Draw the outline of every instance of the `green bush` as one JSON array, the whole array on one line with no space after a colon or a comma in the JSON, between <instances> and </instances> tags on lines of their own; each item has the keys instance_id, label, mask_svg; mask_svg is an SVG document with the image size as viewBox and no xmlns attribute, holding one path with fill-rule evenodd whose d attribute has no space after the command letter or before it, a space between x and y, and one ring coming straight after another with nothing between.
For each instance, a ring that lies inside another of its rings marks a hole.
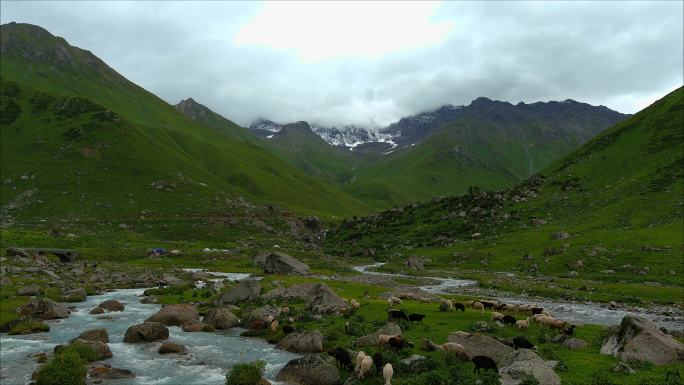
<instances>
[{"instance_id":1,"label":"green bush","mask_svg":"<svg viewBox=\"0 0 684 385\"><path fill-rule=\"evenodd\" d=\"M79 358L85 362L93 362L99 360L101 357L93 348L86 344L78 342L74 342L60 350L58 354L60 355L73 353L79 356Z\"/></svg>"},{"instance_id":2,"label":"green bush","mask_svg":"<svg viewBox=\"0 0 684 385\"><path fill-rule=\"evenodd\" d=\"M226 380L226 385L255 385L260 381L263 376L263 372L265 365L265 361L257 361L250 363L243 363L235 364L227 375Z\"/></svg>"},{"instance_id":3,"label":"green bush","mask_svg":"<svg viewBox=\"0 0 684 385\"><path fill-rule=\"evenodd\" d=\"M65 350L61 354L56 355L54 359L40 368L37 373L36 385L85 385L87 372L83 361L77 353Z\"/></svg>"},{"instance_id":4,"label":"green bush","mask_svg":"<svg viewBox=\"0 0 684 385\"><path fill-rule=\"evenodd\" d=\"M7 334L14 335L26 334L42 332L47 332L50 330L49 325L43 322L39 321L26 321L18 324L13 327Z\"/></svg>"}]
</instances>

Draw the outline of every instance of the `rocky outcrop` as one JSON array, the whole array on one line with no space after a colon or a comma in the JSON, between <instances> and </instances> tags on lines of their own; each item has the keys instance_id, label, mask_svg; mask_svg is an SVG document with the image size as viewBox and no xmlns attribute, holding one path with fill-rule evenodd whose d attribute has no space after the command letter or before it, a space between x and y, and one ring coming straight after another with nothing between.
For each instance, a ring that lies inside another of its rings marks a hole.
<instances>
[{"instance_id":1,"label":"rocky outcrop","mask_svg":"<svg viewBox=\"0 0 684 385\"><path fill-rule=\"evenodd\" d=\"M228 329L234 327L239 326L240 322L239 318L235 315L227 308L215 308L209 310L203 318L203 323L212 325L216 329Z\"/></svg>"},{"instance_id":2,"label":"rocky outcrop","mask_svg":"<svg viewBox=\"0 0 684 385\"><path fill-rule=\"evenodd\" d=\"M123 311L125 307L123 304L116 300L107 300L99 304L99 308L100 307L110 312L119 311Z\"/></svg>"},{"instance_id":3,"label":"rocky outcrop","mask_svg":"<svg viewBox=\"0 0 684 385\"><path fill-rule=\"evenodd\" d=\"M684 345L673 338L663 333L656 325L649 321L639 317L629 315L624 317L620 325L611 329L607 338L601 348L601 353L612 355L624 361L648 362L657 365L666 365L684 361Z\"/></svg>"},{"instance_id":4,"label":"rocky outcrop","mask_svg":"<svg viewBox=\"0 0 684 385\"><path fill-rule=\"evenodd\" d=\"M261 290L261 285L259 281L255 280L246 280L241 282L236 286L223 294L215 301L215 305L219 305L236 303L242 301L257 299L260 294Z\"/></svg>"},{"instance_id":5,"label":"rocky outcrop","mask_svg":"<svg viewBox=\"0 0 684 385\"><path fill-rule=\"evenodd\" d=\"M317 330L309 331L290 334L286 336L278 343L277 347L284 350L295 353L318 353L323 352L323 335Z\"/></svg>"},{"instance_id":6,"label":"rocky outcrop","mask_svg":"<svg viewBox=\"0 0 684 385\"><path fill-rule=\"evenodd\" d=\"M18 313L25 316L29 316L42 319L49 319L68 318L69 313L65 306L48 299L42 298L33 300L18 308Z\"/></svg>"},{"instance_id":7,"label":"rocky outcrop","mask_svg":"<svg viewBox=\"0 0 684 385\"><path fill-rule=\"evenodd\" d=\"M305 283L293 285L290 287L283 287L277 288L261 296L264 300L281 299L291 300L296 299L305 301L305 309L317 314L327 314L339 312L341 308L345 308L349 305L324 283Z\"/></svg>"},{"instance_id":8,"label":"rocky outcrop","mask_svg":"<svg viewBox=\"0 0 684 385\"><path fill-rule=\"evenodd\" d=\"M94 329L82 333L75 339L79 339L89 341L97 341L105 343L109 343L108 333L106 329Z\"/></svg>"},{"instance_id":9,"label":"rocky outcrop","mask_svg":"<svg viewBox=\"0 0 684 385\"><path fill-rule=\"evenodd\" d=\"M568 338L562 342L562 346L568 349L572 350L576 350L584 348L588 345L587 342L581 339L575 338Z\"/></svg>"},{"instance_id":10,"label":"rocky outcrop","mask_svg":"<svg viewBox=\"0 0 684 385\"><path fill-rule=\"evenodd\" d=\"M338 369L334 366L326 362L320 357L316 355L309 355L289 361L279 372L274 380L284 382L293 385L336 385L340 380L340 375Z\"/></svg>"},{"instance_id":11,"label":"rocky outcrop","mask_svg":"<svg viewBox=\"0 0 684 385\"><path fill-rule=\"evenodd\" d=\"M123 342L129 343L148 342L163 340L167 339L169 336L169 330L164 324L157 322L144 322L146 323L131 326L127 330L124 336Z\"/></svg>"},{"instance_id":12,"label":"rocky outcrop","mask_svg":"<svg viewBox=\"0 0 684 385\"><path fill-rule=\"evenodd\" d=\"M185 354L187 351L186 347L182 345L174 343L168 342L163 342L158 351L159 354L168 354L172 353L181 354Z\"/></svg>"},{"instance_id":13,"label":"rocky outcrop","mask_svg":"<svg viewBox=\"0 0 684 385\"><path fill-rule=\"evenodd\" d=\"M292 275L309 275L309 267L305 264L299 261L287 254L275 252L267 255L264 260L264 273L267 274Z\"/></svg>"},{"instance_id":14,"label":"rocky outcrop","mask_svg":"<svg viewBox=\"0 0 684 385\"><path fill-rule=\"evenodd\" d=\"M377 346L378 344L378 336L382 334L389 335L401 335L402 332L400 326L392 322L385 323L385 325L378 329L373 333L357 338L353 343L354 347Z\"/></svg>"},{"instance_id":15,"label":"rocky outcrop","mask_svg":"<svg viewBox=\"0 0 684 385\"><path fill-rule=\"evenodd\" d=\"M496 363L498 367L502 367L502 361L506 355L514 351L512 347L506 345L490 337L477 333L466 335L461 335L453 333L448 336L448 342L460 343L464 348L470 359L476 356L484 356L492 358Z\"/></svg>"},{"instance_id":16,"label":"rocky outcrop","mask_svg":"<svg viewBox=\"0 0 684 385\"><path fill-rule=\"evenodd\" d=\"M539 384L550 385L561 385L560 377L554 372L550 365L545 362L542 358L532 351L527 349L518 349L506 354L502 360L498 362L501 385L518 385L526 376L531 375L536 378Z\"/></svg>"},{"instance_id":17,"label":"rocky outcrop","mask_svg":"<svg viewBox=\"0 0 684 385\"><path fill-rule=\"evenodd\" d=\"M173 305L167 305L161 308L158 313L155 314L148 318L145 322L159 322L168 326L179 326L186 322L186 321L199 319L199 314L195 306L190 304L177 304Z\"/></svg>"}]
</instances>

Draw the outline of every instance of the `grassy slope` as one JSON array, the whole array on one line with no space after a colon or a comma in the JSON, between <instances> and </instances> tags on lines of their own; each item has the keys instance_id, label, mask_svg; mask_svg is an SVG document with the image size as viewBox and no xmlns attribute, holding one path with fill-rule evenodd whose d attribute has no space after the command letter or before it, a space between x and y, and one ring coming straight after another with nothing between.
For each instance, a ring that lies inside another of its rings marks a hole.
<instances>
[{"instance_id":1,"label":"grassy slope","mask_svg":"<svg viewBox=\"0 0 684 385\"><path fill-rule=\"evenodd\" d=\"M499 206L493 193L485 194L476 191L469 195L438 200L380 214L376 217L347 222L328 238L327 250L341 254L361 255L368 248L375 248L381 259L402 258L412 254L424 255L433 259L429 267L438 270L458 270L459 274L481 276L485 286L509 289L516 286L516 281L489 277L484 271L511 271L536 277L535 284L517 288L539 294L605 300L618 298L627 302L649 301L682 303L682 243L684 210L681 192L684 187L682 148L683 103L681 87L633 117L608 130L575 152L544 170L545 180L540 186L527 183L502 192L504 200ZM568 264L581 259L584 264L577 276L570 276ZM569 232L572 237L562 241L552 240L550 234L561 230ZM542 218L548 223L537 227L530 225L531 218ZM474 214L474 207L483 207L488 214ZM525 202L512 202L514 194L525 198ZM481 239L470 240L475 231L484 235ZM525 254L530 254L533 259L523 260ZM548 275L557 278L544 281Z\"/></svg>"},{"instance_id":2,"label":"grassy slope","mask_svg":"<svg viewBox=\"0 0 684 385\"><path fill-rule=\"evenodd\" d=\"M67 45L62 39L37 31L35 26L3 24L3 46L7 46L7 37L21 41L19 47L30 47L33 52L56 52L58 46L65 47L71 60L58 60L51 56L25 58L20 52L8 48L2 55L2 76L56 97L67 95L85 98L119 115L125 122L125 128L92 131L86 142L67 147L60 136L64 131L90 118L78 117L76 121L43 122L48 116L31 114L28 104L33 91L28 89L18 102L24 111L17 121L3 128L3 160L2 177L17 180L25 171L40 174L36 179L18 189L3 186L3 203L11 200L31 186L39 188L43 201L74 199L79 191L85 192L91 205L101 200L113 206L111 215L120 217L127 213L128 194L133 194L136 200L147 199L151 205L133 205L139 209L168 210L175 214L197 213L209 208L210 201L216 193L238 194L256 202L273 202L302 212L326 215L342 215L363 211L363 204L322 181L313 179L257 146L236 140L229 134L208 129L187 119L162 100L126 80L89 53ZM173 191L166 200L157 192L152 199L150 183L158 180L179 183L180 174L194 182L181 191ZM83 173L77 189L60 198L62 180ZM99 157L87 158L79 154L80 147L103 144ZM50 206L57 211L74 213L82 208L72 204L69 208L58 203ZM58 151L63 152L58 161L53 161ZM39 140L42 146L34 146Z\"/></svg>"}]
</instances>

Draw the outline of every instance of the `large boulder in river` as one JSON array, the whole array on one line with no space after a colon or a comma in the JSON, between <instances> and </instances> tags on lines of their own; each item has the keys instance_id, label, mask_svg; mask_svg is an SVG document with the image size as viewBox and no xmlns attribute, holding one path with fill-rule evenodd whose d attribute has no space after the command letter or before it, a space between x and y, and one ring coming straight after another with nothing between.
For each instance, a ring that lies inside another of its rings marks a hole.
<instances>
[{"instance_id":1,"label":"large boulder in river","mask_svg":"<svg viewBox=\"0 0 684 385\"><path fill-rule=\"evenodd\" d=\"M277 347L284 350L295 353L318 353L323 352L323 336L317 329L312 331L300 332L287 335L278 343Z\"/></svg>"},{"instance_id":2,"label":"large boulder in river","mask_svg":"<svg viewBox=\"0 0 684 385\"><path fill-rule=\"evenodd\" d=\"M550 385L560 385L561 381L558 375L553 371L552 367L534 352L527 349L514 350L506 354L500 362L498 362L501 385L519 385L526 376L531 375L536 378L539 384Z\"/></svg>"},{"instance_id":3,"label":"large boulder in river","mask_svg":"<svg viewBox=\"0 0 684 385\"><path fill-rule=\"evenodd\" d=\"M155 314L148 318L145 322L159 322L168 326L179 326L190 320L199 320L199 314L195 306L191 304L175 304L173 305L167 305L163 307Z\"/></svg>"},{"instance_id":4,"label":"large boulder in river","mask_svg":"<svg viewBox=\"0 0 684 385\"><path fill-rule=\"evenodd\" d=\"M97 381L106 380L111 380L126 379L135 378L135 374L131 371L127 369L115 368L108 366L102 367L92 367L89 372L90 379L96 379Z\"/></svg>"},{"instance_id":5,"label":"large boulder in river","mask_svg":"<svg viewBox=\"0 0 684 385\"><path fill-rule=\"evenodd\" d=\"M447 338L448 342L452 342L460 344L464 347L469 359L471 359L476 356L484 356L492 358L496 363L498 367L502 367L502 362L505 356L513 351L514 349L490 337L477 333L468 334L460 333L452 333Z\"/></svg>"},{"instance_id":6,"label":"large boulder in river","mask_svg":"<svg viewBox=\"0 0 684 385\"><path fill-rule=\"evenodd\" d=\"M267 255L264 261L264 273L267 274L292 275L309 275L309 267L291 256L283 253L274 252Z\"/></svg>"},{"instance_id":7,"label":"large boulder in river","mask_svg":"<svg viewBox=\"0 0 684 385\"><path fill-rule=\"evenodd\" d=\"M169 342L163 342L158 351L159 354L168 354L172 353L183 354L187 353L187 351L186 347L180 344L173 343Z\"/></svg>"},{"instance_id":8,"label":"large boulder in river","mask_svg":"<svg viewBox=\"0 0 684 385\"><path fill-rule=\"evenodd\" d=\"M402 333L400 326L393 322L389 322L384 325L373 333L358 338L352 343L356 347L375 346L379 345L378 336L382 334L389 335L401 335Z\"/></svg>"},{"instance_id":9,"label":"large boulder in river","mask_svg":"<svg viewBox=\"0 0 684 385\"><path fill-rule=\"evenodd\" d=\"M99 307L111 312L116 311L123 311L125 307L123 304L116 300L107 300L99 304Z\"/></svg>"},{"instance_id":10,"label":"large boulder in river","mask_svg":"<svg viewBox=\"0 0 684 385\"><path fill-rule=\"evenodd\" d=\"M91 348L98 355L97 360L102 360L110 358L113 356L108 344L104 342L100 341L92 340L88 340L77 338L70 343L74 344L78 344L85 345Z\"/></svg>"},{"instance_id":11,"label":"large boulder in river","mask_svg":"<svg viewBox=\"0 0 684 385\"><path fill-rule=\"evenodd\" d=\"M163 340L167 339L169 336L169 330L164 324L157 322L145 322L145 323L134 325L128 328L124 336L123 342L129 343L148 342Z\"/></svg>"},{"instance_id":12,"label":"large boulder in river","mask_svg":"<svg viewBox=\"0 0 684 385\"><path fill-rule=\"evenodd\" d=\"M69 313L65 306L45 298L33 300L18 308L17 311L21 315L44 319L49 319L68 318Z\"/></svg>"},{"instance_id":13,"label":"large boulder in river","mask_svg":"<svg viewBox=\"0 0 684 385\"><path fill-rule=\"evenodd\" d=\"M236 303L242 301L257 299L261 291L261 285L259 281L255 280L247 280L240 282L237 286L222 294L215 302L216 305L229 304Z\"/></svg>"},{"instance_id":14,"label":"large boulder in river","mask_svg":"<svg viewBox=\"0 0 684 385\"><path fill-rule=\"evenodd\" d=\"M108 333L107 330L102 328L103 329L95 329L84 332L75 339L79 339L89 341L97 341L105 343L109 343Z\"/></svg>"},{"instance_id":15,"label":"large boulder in river","mask_svg":"<svg viewBox=\"0 0 684 385\"><path fill-rule=\"evenodd\" d=\"M289 361L276 375L275 381L282 382L294 385L336 385L340 380L340 375L338 369L333 365L325 361L317 355L309 355Z\"/></svg>"},{"instance_id":16,"label":"large boulder in river","mask_svg":"<svg viewBox=\"0 0 684 385\"><path fill-rule=\"evenodd\" d=\"M240 322L239 318L235 315L227 308L215 308L209 310L203 318L203 323L212 325L215 329L228 329L234 327L239 326Z\"/></svg>"},{"instance_id":17,"label":"large boulder in river","mask_svg":"<svg viewBox=\"0 0 684 385\"><path fill-rule=\"evenodd\" d=\"M649 362L655 365L666 365L684 361L684 345L673 338L665 334L653 323L643 318L630 315L623 317L621 324L610 329L609 334L601 349L601 353L615 356L624 361L630 361Z\"/></svg>"}]
</instances>

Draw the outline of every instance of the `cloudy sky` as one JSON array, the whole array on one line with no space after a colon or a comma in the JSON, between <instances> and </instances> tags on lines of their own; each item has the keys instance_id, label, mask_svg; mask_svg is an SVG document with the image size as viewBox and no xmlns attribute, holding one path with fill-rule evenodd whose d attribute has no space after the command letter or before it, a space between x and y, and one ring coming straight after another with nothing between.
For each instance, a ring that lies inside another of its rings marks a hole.
<instances>
[{"instance_id":1,"label":"cloudy sky","mask_svg":"<svg viewBox=\"0 0 684 385\"><path fill-rule=\"evenodd\" d=\"M404 116L448 104L467 104L480 95L513 103L573 99L607 107L631 114L684 83L683 2L486 2L400 3L342 2L338 3L174 2L127 3L121 2L0 2L1 23L13 21L38 24L75 45L95 53L123 75L173 104L190 96L243 126L260 117L283 122L302 120L328 125L356 124L381 127Z\"/></svg>"}]
</instances>

